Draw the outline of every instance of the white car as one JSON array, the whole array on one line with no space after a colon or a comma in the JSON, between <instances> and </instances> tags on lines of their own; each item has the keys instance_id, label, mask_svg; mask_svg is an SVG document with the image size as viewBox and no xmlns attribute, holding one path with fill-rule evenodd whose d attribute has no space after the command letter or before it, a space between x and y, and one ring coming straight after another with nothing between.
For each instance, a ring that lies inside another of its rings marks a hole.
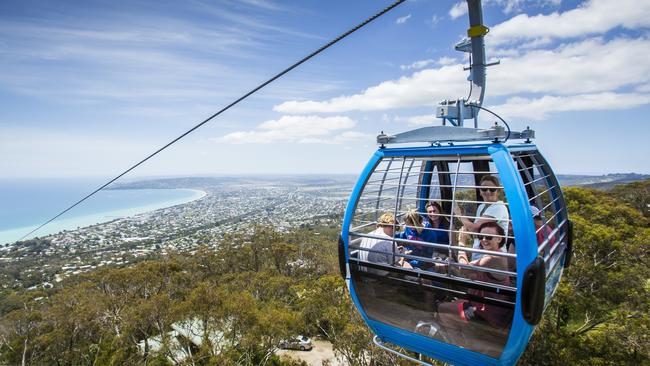
<instances>
[{"instance_id":1,"label":"white car","mask_svg":"<svg viewBox=\"0 0 650 366\"><path fill-rule=\"evenodd\" d=\"M305 351L310 351L313 347L310 338L301 335L293 338L289 340L284 341L280 343L279 347L283 349L287 349Z\"/></svg>"}]
</instances>

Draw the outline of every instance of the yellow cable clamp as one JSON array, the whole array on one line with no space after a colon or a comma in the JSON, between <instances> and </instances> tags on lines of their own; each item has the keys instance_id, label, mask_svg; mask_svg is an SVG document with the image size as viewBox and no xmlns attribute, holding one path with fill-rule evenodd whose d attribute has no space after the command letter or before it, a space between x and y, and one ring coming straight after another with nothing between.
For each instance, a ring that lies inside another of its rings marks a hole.
<instances>
[{"instance_id":1,"label":"yellow cable clamp","mask_svg":"<svg viewBox=\"0 0 650 366\"><path fill-rule=\"evenodd\" d=\"M467 35L472 38L474 37L478 37L486 35L489 31L489 28L484 25L478 25L470 27L467 31Z\"/></svg>"}]
</instances>

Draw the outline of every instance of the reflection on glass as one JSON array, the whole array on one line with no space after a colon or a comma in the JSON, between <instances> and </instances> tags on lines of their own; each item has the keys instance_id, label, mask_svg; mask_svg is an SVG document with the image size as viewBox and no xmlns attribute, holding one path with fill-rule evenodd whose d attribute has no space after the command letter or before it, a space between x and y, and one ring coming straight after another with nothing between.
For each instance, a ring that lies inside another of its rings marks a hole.
<instances>
[{"instance_id":1,"label":"reflection on glass","mask_svg":"<svg viewBox=\"0 0 650 366\"><path fill-rule=\"evenodd\" d=\"M369 318L402 329L497 358L502 354L512 323L515 289L511 283L516 274L509 270L504 246L510 220L507 211L507 205L495 166L488 156L475 156L470 160L462 160L456 156L435 158L390 158L380 161L365 185L355 210L350 231L349 248L351 279L360 303ZM458 238L459 229L467 233Z\"/></svg>"},{"instance_id":2,"label":"reflection on glass","mask_svg":"<svg viewBox=\"0 0 650 366\"><path fill-rule=\"evenodd\" d=\"M374 320L400 328L404 330L417 333L448 343L487 355L495 358L499 357L506 343L512 320L512 306L507 304L500 305L488 303L492 311L503 313L503 318L496 323L491 323L477 316L470 320L464 319L460 315L466 304L482 306L479 299L471 301L463 298L463 289L456 285L444 285L440 282L428 279L419 279L405 275L386 274L380 275L373 272L359 272L359 267L353 266L353 282L359 300L368 317ZM482 295L491 298L498 298L497 293L483 290ZM481 290L477 290L473 295L478 295Z\"/></svg>"}]
</instances>

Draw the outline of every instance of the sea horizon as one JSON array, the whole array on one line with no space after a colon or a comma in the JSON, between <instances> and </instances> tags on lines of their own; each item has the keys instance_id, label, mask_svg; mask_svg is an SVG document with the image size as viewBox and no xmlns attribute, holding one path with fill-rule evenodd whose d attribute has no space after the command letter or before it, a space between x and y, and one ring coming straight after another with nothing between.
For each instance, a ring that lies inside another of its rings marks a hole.
<instances>
[{"instance_id":1,"label":"sea horizon","mask_svg":"<svg viewBox=\"0 0 650 366\"><path fill-rule=\"evenodd\" d=\"M87 200L29 236L24 236L84 196L91 187L96 186L95 180L82 181L61 179L50 181L21 179L23 180L0 180L0 246L11 244L19 240L24 240L56 234L63 231L70 231L85 227L106 223L116 219L133 216L194 201L206 196L207 192L197 189L184 188L164 189L141 189L101 190Z\"/></svg>"}]
</instances>

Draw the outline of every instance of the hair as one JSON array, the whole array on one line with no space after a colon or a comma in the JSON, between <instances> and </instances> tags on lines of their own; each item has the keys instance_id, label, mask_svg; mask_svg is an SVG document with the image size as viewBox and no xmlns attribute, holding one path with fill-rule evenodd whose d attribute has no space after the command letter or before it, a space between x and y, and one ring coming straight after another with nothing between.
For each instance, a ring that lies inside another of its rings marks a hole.
<instances>
[{"instance_id":1,"label":"hair","mask_svg":"<svg viewBox=\"0 0 650 366\"><path fill-rule=\"evenodd\" d=\"M410 209L406 214L404 218L404 220L405 224L409 226L413 226L419 234L423 231L422 217L419 213L419 212L414 209Z\"/></svg>"},{"instance_id":2,"label":"hair","mask_svg":"<svg viewBox=\"0 0 650 366\"><path fill-rule=\"evenodd\" d=\"M479 233L485 228L494 228L497 232L497 234L501 240L498 247L502 247L505 243L506 242L505 237L505 233L502 227L495 222L493 221L487 221L480 225L479 229L478 229L477 233Z\"/></svg>"},{"instance_id":3,"label":"hair","mask_svg":"<svg viewBox=\"0 0 650 366\"><path fill-rule=\"evenodd\" d=\"M386 212L380 216L377 222L377 226L382 226L382 227L386 226L390 226L397 225L397 221L392 213L388 212Z\"/></svg>"},{"instance_id":4,"label":"hair","mask_svg":"<svg viewBox=\"0 0 650 366\"><path fill-rule=\"evenodd\" d=\"M444 212L441 205L438 202L434 201L428 201L425 206L425 210L426 209L429 207L436 207L439 213L441 214L445 213ZM438 216L440 221L443 221L447 223L448 225L449 221L446 216Z\"/></svg>"},{"instance_id":5,"label":"hair","mask_svg":"<svg viewBox=\"0 0 650 366\"><path fill-rule=\"evenodd\" d=\"M501 186L500 185L500 182L498 178L496 176L490 175L484 175L480 180L479 185L481 185L485 182L488 181L492 183L497 187Z\"/></svg>"}]
</instances>

